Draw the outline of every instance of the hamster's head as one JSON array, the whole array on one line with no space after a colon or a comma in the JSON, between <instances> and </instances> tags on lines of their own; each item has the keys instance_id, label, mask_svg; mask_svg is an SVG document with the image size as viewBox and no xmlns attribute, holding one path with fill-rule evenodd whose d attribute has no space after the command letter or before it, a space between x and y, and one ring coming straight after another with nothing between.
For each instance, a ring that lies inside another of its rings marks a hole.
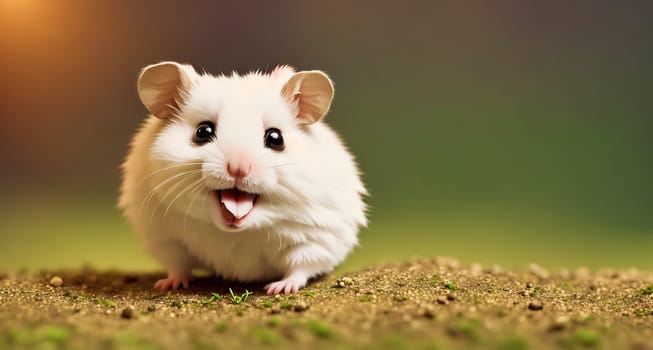
<instances>
[{"instance_id":1,"label":"hamster's head","mask_svg":"<svg viewBox=\"0 0 653 350\"><path fill-rule=\"evenodd\" d=\"M181 179L188 178L185 184L178 186L169 197L171 207L178 201L180 210L200 211L191 215L210 222L223 231L238 231L268 227L283 221L297 220L299 207L310 205L312 194L320 183L315 179L317 170L310 164L319 164L318 140L314 139L311 129L328 112L334 93L333 84L327 75L319 71L295 71L286 65L278 67L268 74L256 72L244 75L218 76L198 73L190 66L169 61L145 67L138 80L138 90L140 98L145 107L164 124L151 146L151 155L161 169L172 169L172 175Z\"/></svg>"}]
</instances>

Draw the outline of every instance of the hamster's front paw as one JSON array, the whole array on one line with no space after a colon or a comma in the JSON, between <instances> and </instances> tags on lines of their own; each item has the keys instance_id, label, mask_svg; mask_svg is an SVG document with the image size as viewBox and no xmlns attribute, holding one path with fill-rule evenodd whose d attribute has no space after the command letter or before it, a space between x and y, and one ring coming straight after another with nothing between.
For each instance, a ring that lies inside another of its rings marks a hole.
<instances>
[{"instance_id":1,"label":"hamster's front paw","mask_svg":"<svg viewBox=\"0 0 653 350\"><path fill-rule=\"evenodd\" d=\"M306 284L307 281L306 278L291 275L285 279L271 283L265 286L264 289L266 289L268 295L274 295L282 293L287 294L294 293L298 291L302 287Z\"/></svg>"},{"instance_id":2,"label":"hamster's front paw","mask_svg":"<svg viewBox=\"0 0 653 350\"><path fill-rule=\"evenodd\" d=\"M181 286L186 289L188 289L191 277L190 273L176 272L170 272L167 278L158 280L155 284L154 288L164 291L168 289L177 290Z\"/></svg>"}]
</instances>

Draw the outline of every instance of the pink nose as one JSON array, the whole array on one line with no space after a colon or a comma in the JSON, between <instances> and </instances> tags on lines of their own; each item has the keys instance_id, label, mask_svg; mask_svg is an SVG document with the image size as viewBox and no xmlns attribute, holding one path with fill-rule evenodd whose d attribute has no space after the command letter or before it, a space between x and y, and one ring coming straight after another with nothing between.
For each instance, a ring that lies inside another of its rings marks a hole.
<instances>
[{"instance_id":1,"label":"pink nose","mask_svg":"<svg viewBox=\"0 0 653 350\"><path fill-rule=\"evenodd\" d=\"M227 164L227 172L232 176L236 178L241 178L245 177L250 173L251 169L251 163L242 161L238 163L231 163L231 162Z\"/></svg>"}]
</instances>

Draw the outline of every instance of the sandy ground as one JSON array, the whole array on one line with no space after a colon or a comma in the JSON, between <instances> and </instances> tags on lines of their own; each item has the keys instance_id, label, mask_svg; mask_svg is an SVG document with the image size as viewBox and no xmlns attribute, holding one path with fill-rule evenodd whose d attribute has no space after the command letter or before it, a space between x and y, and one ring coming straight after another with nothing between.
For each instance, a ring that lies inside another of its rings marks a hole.
<instances>
[{"instance_id":1,"label":"sandy ground","mask_svg":"<svg viewBox=\"0 0 653 350\"><path fill-rule=\"evenodd\" d=\"M586 269L547 271L535 265L521 271L507 271L498 267L464 266L450 258L435 258L380 265L342 275L329 275L315 281L295 295L274 297L263 294L260 284L246 285L204 277L194 280L190 289L179 292L160 293L152 288L153 283L163 275L116 272L101 272L87 267L78 271L0 273L0 348L75 349L181 349L287 348L476 349L653 349L653 273L634 270L622 271L612 270L590 271Z\"/></svg>"}]
</instances>

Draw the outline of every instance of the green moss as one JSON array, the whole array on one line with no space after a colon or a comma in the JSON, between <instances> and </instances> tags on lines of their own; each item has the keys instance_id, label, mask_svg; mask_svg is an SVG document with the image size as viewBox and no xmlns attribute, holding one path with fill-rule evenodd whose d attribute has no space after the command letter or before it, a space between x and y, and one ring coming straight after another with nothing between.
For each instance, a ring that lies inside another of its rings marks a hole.
<instances>
[{"instance_id":1,"label":"green moss","mask_svg":"<svg viewBox=\"0 0 653 350\"><path fill-rule=\"evenodd\" d=\"M653 316L653 309L639 309L635 311L635 315L639 317L646 316Z\"/></svg>"},{"instance_id":2,"label":"green moss","mask_svg":"<svg viewBox=\"0 0 653 350\"><path fill-rule=\"evenodd\" d=\"M216 324L215 329L216 332L222 333L226 332L228 328L228 324L227 321L221 321Z\"/></svg>"},{"instance_id":3,"label":"green moss","mask_svg":"<svg viewBox=\"0 0 653 350\"><path fill-rule=\"evenodd\" d=\"M281 324L281 320L277 317L272 317L266 322L268 326L273 327L277 327Z\"/></svg>"},{"instance_id":4,"label":"green moss","mask_svg":"<svg viewBox=\"0 0 653 350\"><path fill-rule=\"evenodd\" d=\"M284 310L291 310L293 306L292 304L287 302L284 302L280 304L280 308Z\"/></svg>"},{"instance_id":5,"label":"green moss","mask_svg":"<svg viewBox=\"0 0 653 350\"><path fill-rule=\"evenodd\" d=\"M531 296L537 296L543 294L544 291L543 288L539 287L535 287L531 289L529 293L530 293Z\"/></svg>"},{"instance_id":6,"label":"green moss","mask_svg":"<svg viewBox=\"0 0 653 350\"><path fill-rule=\"evenodd\" d=\"M120 345L116 348L138 349L147 350L153 350L158 348L156 346L147 340L142 338L141 336L130 332L125 332L117 335L110 340ZM113 348L116 346L110 346Z\"/></svg>"},{"instance_id":7,"label":"green moss","mask_svg":"<svg viewBox=\"0 0 653 350\"><path fill-rule=\"evenodd\" d=\"M430 279L430 281L429 283L431 287L437 287L440 283L440 276L437 274L433 274Z\"/></svg>"},{"instance_id":8,"label":"green moss","mask_svg":"<svg viewBox=\"0 0 653 350\"><path fill-rule=\"evenodd\" d=\"M117 307L117 304L114 302L108 299L102 298L97 298L95 301L99 304L108 307L113 308Z\"/></svg>"},{"instance_id":9,"label":"green moss","mask_svg":"<svg viewBox=\"0 0 653 350\"><path fill-rule=\"evenodd\" d=\"M517 336L510 336L505 338L498 343L497 349L506 350L526 350L529 348L528 343L524 338Z\"/></svg>"},{"instance_id":10,"label":"green moss","mask_svg":"<svg viewBox=\"0 0 653 350\"><path fill-rule=\"evenodd\" d=\"M61 345L67 342L70 338L70 331L66 328L55 326L49 326L40 330L39 335L46 341Z\"/></svg>"},{"instance_id":11,"label":"green moss","mask_svg":"<svg viewBox=\"0 0 653 350\"><path fill-rule=\"evenodd\" d=\"M190 348L194 350L212 350L216 348L215 346L202 340L198 339L193 339L192 341L191 339L191 344Z\"/></svg>"},{"instance_id":12,"label":"green moss","mask_svg":"<svg viewBox=\"0 0 653 350\"><path fill-rule=\"evenodd\" d=\"M566 344L568 348L574 348L580 346L584 347L595 348L599 346L601 341L600 336L597 332L591 329L581 328L573 332L567 339Z\"/></svg>"},{"instance_id":13,"label":"green moss","mask_svg":"<svg viewBox=\"0 0 653 350\"><path fill-rule=\"evenodd\" d=\"M210 293L212 294L208 297L203 299L200 303L203 305L207 305L220 300L222 299L222 296L220 294L216 293Z\"/></svg>"},{"instance_id":14,"label":"green moss","mask_svg":"<svg viewBox=\"0 0 653 350\"><path fill-rule=\"evenodd\" d=\"M269 301L267 300L260 303L260 305L261 307L266 308L271 308L273 305L272 301Z\"/></svg>"},{"instance_id":15,"label":"green moss","mask_svg":"<svg viewBox=\"0 0 653 350\"><path fill-rule=\"evenodd\" d=\"M277 334L270 330L262 327L256 327L251 330L251 334L253 338L257 339L261 344L266 345L276 345L280 343L280 338Z\"/></svg>"},{"instance_id":16,"label":"green moss","mask_svg":"<svg viewBox=\"0 0 653 350\"><path fill-rule=\"evenodd\" d=\"M385 336L381 339L381 348L386 349L391 349L395 350L402 349L411 349L412 342L407 339L403 336L393 333L394 334L389 334Z\"/></svg>"},{"instance_id":17,"label":"green moss","mask_svg":"<svg viewBox=\"0 0 653 350\"><path fill-rule=\"evenodd\" d=\"M314 291L304 291L303 290L302 295L310 297L312 297L316 295L316 292Z\"/></svg>"},{"instance_id":18,"label":"green moss","mask_svg":"<svg viewBox=\"0 0 653 350\"><path fill-rule=\"evenodd\" d=\"M584 315L580 315L577 317L575 319L576 322L582 324L588 324L592 323L595 319L595 316L590 314L582 314Z\"/></svg>"},{"instance_id":19,"label":"green moss","mask_svg":"<svg viewBox=\"0 0 653 350\"><path fill-rule=\"evenodd\" d=\"M310 331L316 336L322 338L329 338L334 336L334 331L326 324L320 321L316 320L308 320L307 322L307 326Z\"/></svg>"},{"instance_id":20,"label":"green moss","mask_svg":"<svg viewBox=\"0 0 653 350\"><path fill-rule=\"evenodd\" d=\"M183 303L181 301L175 300L170 303L170 307L178 308L182 308L183 307Z\"/></svg>"},{"instance_id":21,"label":"green moss","mask_svg":"<svg viewBox=\"0 0 653 350\"><path fill-rule=\"evenodd\" d=\"M459 289L457 287L454 283L450 282L447 282L443 283L444 288L445 288L451 291L455 291Z\"/></svg>"},{"instance_id":22,"label":"green moss","mask_svg":"<svg viewBox=\"0 0 653 350\"><path fill-rule=\"evenodd\" d=\"M76 302L77 302L81 301L85 299L84 296L83 296L79 294L68 290L69 291L64 292L64 296L71 299Z\"/></svg>"},{"instance_id":23,"label":"green moss","mask_svg":"<svg viewBox=\"0 0 653 350\"><path fill-rule=\"evenodd\" d=\"M10 329L5 332L5 338L7 343L17 345L22 345L28 343L32 338L29 332L23 329Z\"/></svg>"},{"instance_id":24,"label":"green moss","mask_svg":"<svg viewBox=\"0 0 653 350\"><path fill-rule=\"evenodd\" d=\"M360 296L358 300L361 302L370 302L372 300L372 296L370 295L364 295Z\"/></svg>"},{"instance_id":25,"label":"green moss","mask_svg":"<svg viewBox=\"0 0 653 350\"><path fill-rule=\"evenodd\" d=\"M461 319L454 323L452 330L453 335L459 335L466 339L473 341L478 341L480 338L480 323L478 320L468 319Z\"/></svg>"},{"instance_id":26,"label":"green moss","mask_svg":"<svg viewBox=\"0 0 653 350\"><path fill-rule=\"evenodd\" d=\"M641 294L639 295L649 295L653 294L653 285L649 285L644 288L641 289L639 293Z\"/></svg>"}]
</instances>

